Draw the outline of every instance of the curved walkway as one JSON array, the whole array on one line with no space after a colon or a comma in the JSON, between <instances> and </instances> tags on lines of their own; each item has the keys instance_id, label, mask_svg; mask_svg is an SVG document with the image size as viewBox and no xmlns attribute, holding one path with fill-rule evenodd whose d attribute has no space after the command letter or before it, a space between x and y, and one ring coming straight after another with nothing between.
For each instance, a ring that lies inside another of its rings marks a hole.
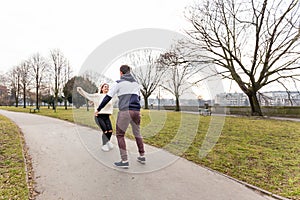
<instances>
[{"instance_id":1,"label":"curved walkway","mask_svg":"<svg viewBox=\"0 0 300 200\"><path fill-rule=\"evenodd\" d=\"M117 200L138 199L173 199L230 200L270 200L275 198L270 197L251 189L240 183L220 174L199 166L182 158L177 157L159 149L146 145L145 148L147 152L147 165L141 165L135 161L135 157L136 147L134 142L127 140L129 154L130 170L120 170L113 167L112 163L119 160L118 147L109 152L102 152L100 149L101 138L97 130L81 126L57 119L26 113L19 113L0 110L0 114L6 116L12 120L21 128L32 159L33 168L35 173L36 189L39 193L37 199L57 200L58 199L87 199L92 200L113 199ZM116 147L116 141L114 136L113 141Z\"/></svg>"}]
</instances>

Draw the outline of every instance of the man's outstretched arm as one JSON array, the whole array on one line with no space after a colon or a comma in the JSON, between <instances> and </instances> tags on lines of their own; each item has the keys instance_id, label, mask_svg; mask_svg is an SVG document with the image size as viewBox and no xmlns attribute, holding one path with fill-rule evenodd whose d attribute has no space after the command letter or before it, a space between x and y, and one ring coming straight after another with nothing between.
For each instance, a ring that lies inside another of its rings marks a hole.
<instances>
[{"instance_id":1,"label":"man's outstretched arm","mask_svg":"<svg viewBox=\"0 0 300 200\"><path fill-rule=\"evenodd\" d=\"M105 107L108 102L113 98L108 95L106 95L103 99L101 103L98 107L96 113L98 112Z\"/></svg>"}]
</instances>

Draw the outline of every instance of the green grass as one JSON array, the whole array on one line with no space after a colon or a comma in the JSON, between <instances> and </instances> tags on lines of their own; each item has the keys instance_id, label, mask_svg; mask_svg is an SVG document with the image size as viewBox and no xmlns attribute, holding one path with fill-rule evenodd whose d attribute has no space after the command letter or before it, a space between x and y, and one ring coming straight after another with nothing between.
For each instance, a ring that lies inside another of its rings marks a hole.
<instances>
[{"instance_id":1,"label":"green grass","mask_svg":"<svg viewBox=\"0 0 300 200\"><path fill-rule=\"evenodd\" d=\"M227 117L225 125L222 134L217 144L213 150L206 158L201 160L194 156L197 153L192 150L187 153L186 158L200 164L204 165L221 172L238 179L254 185L263 188L276 194L295 199L300 199L300 123L287 121L281 121L261 119L237 118ZM201 138L196 138L195 143L192 145L198 147L201 142Z\"/></svg>"},{"instance_id":2,"label":"green grass","mask_svg":"<svg viewBox=\"0 0 300 200\"><path fill-rule=\"evenodd\" d=\"M273 120L247 117L226 117L222 132L219 139L217 135L208 137L209 142L213 143L214 139L218 139L213 149L203 158L199 157L199 152L204 142L212 118L191 114L186 114L175 112L165 112L142 110L142 119L141 130L146 143L165 149L203 166L205 166L240 180L264 189L278 195L293 199L300 199L300 123L298 122ZM66 110L59 108L56 113L52 110L43 107L40 112L35 114L51 116L97 128L94 121L92 108L88 113L85 109L70 109ZM16 111L30 112L29 109L6 107L1 108ZM115 111L111 121L115 126L116 113ZM127 137L133 138L132 133L128 131Z\"/></svg>"},{"instance_id":3,"label":"green grass","mask_svg":"<svg viewBox=\"0 0 300 200\"><path fill-rule=\"evenodd\" d=\"M28 199L29 195L29 192L26 180L25 166L23 157L20 133L19 128L8 119L0 115L0 199Z\"/></svg>"}]
</instances>

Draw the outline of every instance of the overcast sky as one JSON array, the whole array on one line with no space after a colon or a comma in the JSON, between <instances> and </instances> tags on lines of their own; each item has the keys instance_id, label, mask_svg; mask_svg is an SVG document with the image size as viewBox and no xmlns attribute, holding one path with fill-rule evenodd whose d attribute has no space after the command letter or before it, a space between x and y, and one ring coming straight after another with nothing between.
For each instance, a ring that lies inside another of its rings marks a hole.
<instances>
[{"instance_id":1,"label":"overcast sky","mask_svg":"<svg viewBox=\"0 0 300 200\"><path fill-rule=\"evenodd\" d=\"M96 0L74 1L53 0L49 1L29 0L24 1L20 0L11 0L9 1L1 1L0 6L0 26L1 24L0 41L0 71L5 72L17 65L23 60L27 59L33 54L39 52L44 56L48 56L51 49L58 48L63 52L68 59L76 74L87 57L95 48L105 41L116 35L132 30L142 28L162 28L182 32L186 23L183 14L184 8L193 1L171 0L153 0L149 1L141 0L112 0L108 1Z\"/></svg>"},{"instance_id":2,"label":"overcast sky","mask_svg":"<svg viewBox=\"0 0 300 200\"><path fill-rule=\"evenodd\" d=\"M76 0L72 1L64 0L11 0L9 1L1 1L0 6L0 74L7 71L38 52L43 56L48 57L51 49L57 48L61 50L69 61L74 71L74 75L77 75L82 65L86 59L99 45L115 36L131 30L146 28L161 28L182 33L188 28L189 24L184 17L184 13L185 7L193 3L195 0L153 0L149 1L143 0L112 0L108 1L100 0ZM239 91L239 88L227 82L224 85L226 91L231 92Z\"/></svg>"}]
</instances>

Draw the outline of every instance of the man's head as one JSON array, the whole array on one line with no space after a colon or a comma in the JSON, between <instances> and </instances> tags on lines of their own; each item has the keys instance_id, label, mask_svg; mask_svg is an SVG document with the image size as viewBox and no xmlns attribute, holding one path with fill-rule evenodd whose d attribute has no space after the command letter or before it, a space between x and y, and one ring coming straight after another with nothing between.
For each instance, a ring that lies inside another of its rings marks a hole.
<instances>
[{"instance_id":1,"label":"man's head","mask_svg":"<svg viewBox=\"0 0 300 200\"><path fill-rule=\"evenodd\" d=\"M122 65L120 68L120 72L121 76L125 74L129 74L130 72L130 67L127 65Z\"/></svg>"}]
</instances>

